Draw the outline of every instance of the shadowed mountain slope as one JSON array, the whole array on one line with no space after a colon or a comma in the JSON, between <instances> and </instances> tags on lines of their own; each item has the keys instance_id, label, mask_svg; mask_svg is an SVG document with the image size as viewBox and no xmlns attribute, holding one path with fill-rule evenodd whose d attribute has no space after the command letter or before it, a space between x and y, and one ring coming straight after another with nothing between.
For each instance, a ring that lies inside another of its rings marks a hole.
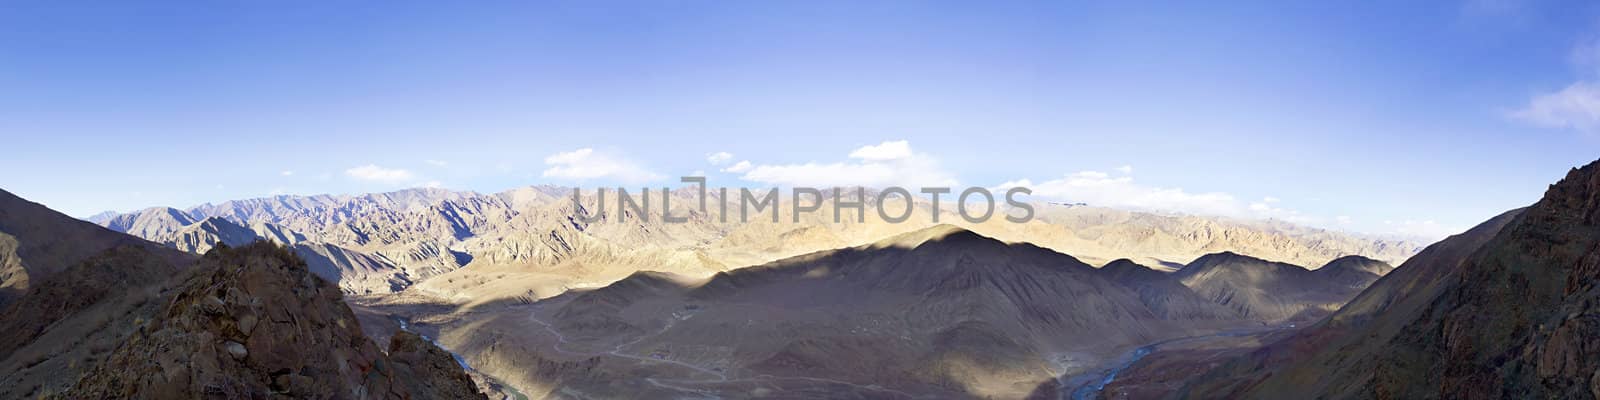
<instances>
[{"instance_id":1,"label":"shadowed mountain slope","mask_svg":"<svg viewBox=\"0 0 1600 400\"><path fill-rule=\"evenodd\" d=\"M1110 280L1123 285L1137 292L1141 301L1154 312L1163 318L1172 319L1243 319L1239 312L1203 297L1186 286L1170 273L1155 270L1126 259L1117 259L1100 268Z\"/></svg>"},{"instance_id":2,"label":"shadowed mountain slope","mask_svg":"<svg viewBox=\"0 0 1600 400\"><path fill-rule=\"evenodd\" d=\"M117 246L157 247L152 243L122 234L73 218L0 190L0 306L29 289L31 282L39 282L88 258ZM167 255L177 255L173 251Z\"/></svg>"}]
</instances>

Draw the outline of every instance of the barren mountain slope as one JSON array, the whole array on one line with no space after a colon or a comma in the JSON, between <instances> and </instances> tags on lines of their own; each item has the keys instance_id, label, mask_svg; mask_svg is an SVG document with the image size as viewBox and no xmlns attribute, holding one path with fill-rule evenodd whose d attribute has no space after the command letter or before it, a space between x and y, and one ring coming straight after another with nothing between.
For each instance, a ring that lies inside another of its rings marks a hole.
<instances>
[{"instance_id":1,"label":"barren mountain slope","mask_svg":"<svg viewBox=\"0 0 1600 400\"><path fill-rule=\"evenodd\" d=\"M1072 240L1058 245L1040 244L1076 255L1080 254L1114 258L1135 257L1184 265L1203 255L1227 251L1299 265L1318 266L1345 255L1360 255L1397 265L1418 251L1422 244L1404 240L1378 238L1301 226L1277 220L1253 221L1219 217L1159 214L1094 207L1048 204L1039 206L1038 220L1045 225L1059 227L1070 233L1059 240Z\"/></svg>"},{"instance_id":2,"label":"barren mountain slope","mask_svg":"<svg viewBox=\"0 0 1600 400\"><path fill-rule=\"evenodd\" d=\"M221 218L213 217L178 228L170 233L156 235L147 239L182 251L197 254L203 254L219 244L231 246L239 246L258 240L257 235L251 230Z\"/></svg>"},{"instance_id":3,"label":"barren mountain slope","mask_svg":"<svg viewBox=\"0 0 1600 400\"><path fill-rule=\"evenodd\" d=\"M104 251L120 245L156 247L149 242L117 233L89 223L77 220L16 196L0 189L0 305L3 305L30 287L30 282L37 282Z\"/></svg>"},{"instance_id":4,"label":"barren mountain slope","mask_svg":"<svg viewBox=\"0 0 1600 400\"><path fill-rule=\"evenodd\" d=\"M1203 256L1173 274L1178 280L1201 296L1231 308L1247 318L1265 321L1313 320L1332 312L1363 290L1366 285L1359 285L1367 272L1358 265L1367 263L1354 260L1347 260L1326 271L1313 271L1291 264L1268 261L1228 252ZM1330 279L1341 275L1350 275L1356 278Z\"/></svg>"},{"instance_id":5,"label":"barren mountain slope","mask_svg":"<svg viewBox=\"0 0 1600 400\"><path fill-rule=\"evenodd\" d=\"M169 234L196 222L196 218L183 211L168 207L153 207L142 210L114 217L101 224L109 229L148 239L157 236Z\"/></svg>"},{"instance_id":6,"label":"barren mountain slope","mask_svg":"<svg viewBox=\"0 0 1600 400\"><path fill-rule=\"evenodd\" d=\"M307 239L304 234L271 223L257 222L249 229L222 217L210 217L200 221L168 231L156 231L147 239L185 252L201 254L220 244L238 246L261 240L268 240L286 246L307 262L312 271L324 279L334 283L347 293L356 294L390 293L402 290L414 283L413 278L394 266L386 259L315 240ZM168 214L165 209L148 209L140 213ZM150 216L139 216L136 220L157 219Z\"/></svg>"},{"instance_id":7,"label":"barren mountain slope","mask_svg":"<svg viewBox=\"0 0 1600 400\"><path fill-rule=\"evenodd\" d=\"M107 250L59 273L38 282L0 313L0 383L0 398L35 398L47 393L58 393L73 383L86 369L102 360L107 353L153 315L164 302L164 289L186 274L187 260L178 263L170 261L183 256L174 250L150 246L124 245Z\"/></svg>"}]
</instances>

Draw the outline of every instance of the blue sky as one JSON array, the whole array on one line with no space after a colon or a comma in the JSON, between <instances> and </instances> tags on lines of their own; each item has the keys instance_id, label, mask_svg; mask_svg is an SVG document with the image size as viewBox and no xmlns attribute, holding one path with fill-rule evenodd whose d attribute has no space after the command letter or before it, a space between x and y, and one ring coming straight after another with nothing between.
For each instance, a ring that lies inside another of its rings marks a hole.
<instances>
[{"instance_id":1,"label":"blue sky","mask_svg":"<svg viewBox=\"0 0 1600 400\"><path fill-rule=\"evenodd\" d=\"M1359 232L1437 235L1465 228L1506 209L1529 204L1568 170L1600 157L1600 3L1474 0L1434 2L1249 2L1226 5L1042 2L982 6L950 2L648 2L636 3L474 2L470 9L434 2L288 2L227 4L0 2L0 137L5 144L0 187L74 215L159 205L180 206L273 194L359 193L426 185L490 192L531 184L658 186L703 170L715 185L938 183L985 186L1024 181L1042 194L1106 205L1289 220Z\"/></svg>"}]
</instances>

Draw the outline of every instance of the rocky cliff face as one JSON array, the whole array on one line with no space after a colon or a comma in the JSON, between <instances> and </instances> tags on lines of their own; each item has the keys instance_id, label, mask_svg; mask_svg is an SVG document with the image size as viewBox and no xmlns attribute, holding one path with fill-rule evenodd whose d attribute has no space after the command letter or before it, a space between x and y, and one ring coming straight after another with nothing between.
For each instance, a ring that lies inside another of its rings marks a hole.
<instances>
[{"instance_id":1,"label":"rocky cliff face","mask_svg":"<svg viewBox=\"0 0 1600 400\"><path fill-rule=\"evenodd\" d=\"M194 268L194 274L180 285L165 306L149 319L60 397L69 398L482 398L460 367L426 343L399 340L398 356L385 355L362 331L338 289L309 272L304 262L288 251L265 241L238 248L220 247L209 252Z\"/></svg>"},{"instance_id":2,"label":"rocky cliff face","mask_svg":"<svg viewBox=\"0 0 1600 400\"><path fill-rule=\"evenodd\" d=\"M1396 337L1376 373L1370 395L1388 398L1600 398L1600 182L1600 161L1570 172L1567 177L1549 188L1544 196L1461 265L1459 283L1441 294L1419 317Z\"/></svg>"},{"instance_id":3,"label":"rocky cliff face","mask_svg":"<svg viewBox=\"0 0 1600 400\"><path fill-rule=\"evenodd\" d=\"M1521 211L1508 213L1430 248L1383 279L1332 317L1305 331L1234 362L1191 384L1187 394L1192 397L1279 398L1288 395L1311 398L1455 399L1541 398L1600 399L1600 262L1600 166L1599 162L1574 170L1548 190L1540 201Z\"/></svg>"},{"instance_id":4,"label":"rocky cliff face","mask_svg":"<svg viewBox=\"0 0 1600 400\"><path fill-rule=\"evenodd\" d=\"M391 337L387 356L393 363L396 381L403 385L414 399L466 399L483 398L472 380L463 370L453 355L439 348L424 338L411 332L399 331Z\"/></svg>"}]
</instances>

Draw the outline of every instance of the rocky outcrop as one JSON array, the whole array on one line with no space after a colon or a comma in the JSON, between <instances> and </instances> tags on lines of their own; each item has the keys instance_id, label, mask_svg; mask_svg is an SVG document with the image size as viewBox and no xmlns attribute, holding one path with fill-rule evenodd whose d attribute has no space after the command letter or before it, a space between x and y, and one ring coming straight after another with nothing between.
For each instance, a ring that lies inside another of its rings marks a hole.
<instances>
[{"instance_id":1,"label":"rocky outcrop","mask_svg":"<svg viewBox=\"0 0 1600 400\"><path fill-rule=\"evenodd\" d=\"M396 381L405 386L410 395L417 399L478 399L485 398L452 354L439 348L424 338L411 332L398 331L390 339L388 354L395 370Z\"/></svg>"},{"instance_id":2,"label":"rocky outcrop","mask_svg":"<svg viewBox=\"0 0 1600 400\"><path fill-rule=\"evenodd\" d=\"M181 284L165 307L59 397L70 398L481 398L458 365L438 362L439 351L426 345L402 341L401 356L406 359L406 372L398 371L395 359L385 355L362 331L352 311L344 304L340 290L311 273L296 255L266 241L237 248L219 247L208 253L194 268L194 275ZM423 377L442 380L406 381Z\"/></svg>"}]
</instances>

